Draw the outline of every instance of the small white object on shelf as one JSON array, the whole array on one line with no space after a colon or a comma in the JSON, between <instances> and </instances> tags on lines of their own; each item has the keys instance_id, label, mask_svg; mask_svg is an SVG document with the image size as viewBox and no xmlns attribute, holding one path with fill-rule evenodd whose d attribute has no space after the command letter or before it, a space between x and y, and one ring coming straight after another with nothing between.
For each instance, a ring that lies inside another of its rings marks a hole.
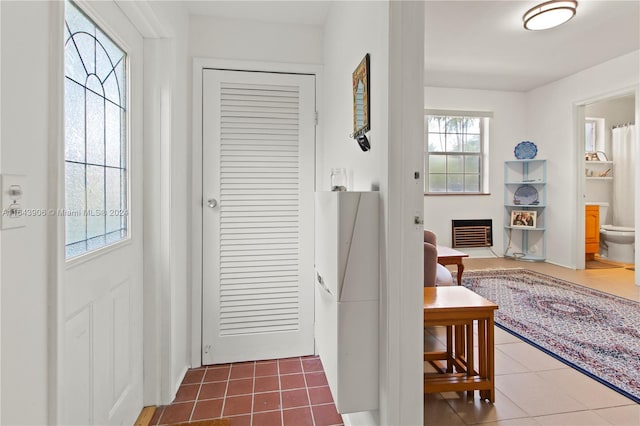
<instances>
[{"instance_id":1,"label":"small white object on shelf","mask_svg":"<svg viewBox=\"0 0 640 426\"><path fill-rule=\"evenodd\" d=\"M346 168L332 168L330 177L331 179L331 191L347 191L347 185Z\"/></svg>"}]
</instances>

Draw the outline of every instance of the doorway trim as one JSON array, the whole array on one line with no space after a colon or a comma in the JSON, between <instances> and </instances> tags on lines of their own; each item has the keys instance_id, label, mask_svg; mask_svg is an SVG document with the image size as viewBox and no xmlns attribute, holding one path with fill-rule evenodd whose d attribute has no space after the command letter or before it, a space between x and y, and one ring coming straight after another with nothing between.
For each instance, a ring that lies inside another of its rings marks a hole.
<instances>
[{"instance_id":1,"label":"doorway trim","mask_svg":"<svg viewBox=\"0 0 640 426\"><path fill-rule=\"evenodd\" d=\"M193 63L192 86L193 84L192 111L192 181L191 204L192 234L191 257L191 311L192 317L190 358L192 367L197 367L202 365L201 349L202 345L202 328L203 276L202 272L203 258L202 222L203 216L202 182L203 172L202 156L203 150L202 142L203 132L202 126L203 76L203 69L219 69L245 71L302 74L314 75L316 79L316 111L321 111L322 103L322 79L323 65L236 60L195 57ZM316 126L316 143L315 152L316 164L321 157L322 137L321 126Z\"/></svg>"},{"instance_id":2,"label":"doorway trim","mask_svg":"<svg viewBox=\"0 0 640 426\"><path fill-rule=\"evenodd\" d=\"M635 95L635 122L638 123L640 115L640 88L637 84L604 93L575 102L573 106L574 127L576 156L577 165L576 170L576 221L574 255L576 269L585 270L584 248L585 240L585 218L583 213L585 204L584 197L586 186L584 171L584 158L585 154L584 141L584 120L586 116L585 111L586 106L593 103L606 101L625 96ZM640 193L638 182L640 182L640 175L636 175L635 229L640 226L640 200L638 200ZM640 262L639 243L637 238L635 244L635 263ZM635 285L640 285L640 275L634 272ZM640 150L636 150L636 162L640 163ZM636 145L640 146L640 141L636 139Z\"/></svg>"}]
</instances>

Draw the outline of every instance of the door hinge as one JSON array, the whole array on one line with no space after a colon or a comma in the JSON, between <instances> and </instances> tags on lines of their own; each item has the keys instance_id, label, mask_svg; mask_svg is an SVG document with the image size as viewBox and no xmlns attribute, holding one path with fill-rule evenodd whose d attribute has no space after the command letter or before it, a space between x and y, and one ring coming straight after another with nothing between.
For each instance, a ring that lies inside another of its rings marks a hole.
<instances>
[{"instance_id":1,"label":"door hinge","mask_svg":"<svg viewBox=\"0 0 640 426\"><path fill-rule=\"evenodd\" d=\"M317 126L319 122L319 115L318 111L315 111L315 125Z\"/></svg>"}]
</instances>

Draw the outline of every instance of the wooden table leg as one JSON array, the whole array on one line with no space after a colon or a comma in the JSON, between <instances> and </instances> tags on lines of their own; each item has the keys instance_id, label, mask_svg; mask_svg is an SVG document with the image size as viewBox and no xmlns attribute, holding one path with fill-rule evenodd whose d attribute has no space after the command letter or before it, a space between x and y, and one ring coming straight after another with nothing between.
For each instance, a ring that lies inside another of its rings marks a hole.
<instances>
[{"instance_id":1,"label":"wooden table leg","mask_svg":"<svg viewBox=\"0 0 640 426\"><path fill-rule=\"evenodd\" d=\"M465 353L465 346L464 325L458 325L453 327L455 340L454 347L454 358L460 360L465 359L466 364Z\"/></svg>"},{"instance_id":2,"label":"wooden table leg","mask_svg":"<svg viewBox=\"0 0 640 426\"><path fill-rule=\"evenodd\" d=\"M447 373L453 373L453 364L452 360L453 352L453 330L451 325L446 325L446 348L448 356L447 359L447 370L446 368Z\"/></svg>"},{"instance_id":3,"label":"wooden table leg","mask_svg":"<svg viewBox=\"0 0 640 426\"><path fill-rule=\"evenodd\" d=\"M472 377L475 376L474 361L473 328L474 323L472 320L469 324L468 322L465 327L466 331L466 350L467 354L466 361L467 361L466 366L467 370L466 372L468 377ZM467 390L467 396L472 399L474 398L474 390Z\"/></svg>"},{"instance_id":4,"label":"wooden table leg","mask_svg":"<svg viewBox=\"0 0 640 426\"><path fill-rule=\"evenodd\" d=\"M495 401L494 355L494 319L492 314L486 321L486 354L487 358L486 367L486 376L491 384L491 388L488 390L483 390L480 394L481 398L487 399L493 404Z\"/></svg>"},{"instance_id":5,"label":"wooden table leg","mask_svg":"<svg viewBox=\"0 0 640 426\"><path fill-rule=\"evenodd\" d=\"M479 349L478 372L479 376L484 379L489 379L488 373L487 362L487 352L488 348L487 341L487 323L486 318L482 320L478 320L478 345ZM487 398L486 391L480 391L480 398Z\"/></svg>"},{"instance_id":6,"label":"wooden table leg","mask_svg":"<svg viewBox=\"0 0 640 426\"><path fill-rule=\"evenodd\" d=\"M457 281L458 285L462 285L462 276L464 269L464 265L461 259L457 262Z\"/></svg>"}]
</instances>

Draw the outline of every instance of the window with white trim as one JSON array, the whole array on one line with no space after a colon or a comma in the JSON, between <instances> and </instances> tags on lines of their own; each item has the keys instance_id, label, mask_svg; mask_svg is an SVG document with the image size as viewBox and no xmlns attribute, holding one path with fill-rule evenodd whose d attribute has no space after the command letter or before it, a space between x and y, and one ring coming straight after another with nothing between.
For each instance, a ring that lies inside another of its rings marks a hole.
<instances>
[{"instance_id":1,"label":"window with white trim","mask_svg":"<svg viewBox=\"0 0 640 426\"><path fill-rule=\"evenodd\" d=\"M127 168L126 95L125 73L126 53L72 2L66 1L65 6L65 58L64 114L65 177L65 257L69 259L127 238L127 188L128 172Z\"/></svg>"},{"instance_id":2,"label":"window with white trim","mask_svg":"<svg viewBox=\"0 0 640 426\"><path fill-rule=\"evenodd\" d=\"M488 132L491 113L480 112L437 111L425 110L425 194L483 194L488 193Z\"/></svg>"}]
</instances>

